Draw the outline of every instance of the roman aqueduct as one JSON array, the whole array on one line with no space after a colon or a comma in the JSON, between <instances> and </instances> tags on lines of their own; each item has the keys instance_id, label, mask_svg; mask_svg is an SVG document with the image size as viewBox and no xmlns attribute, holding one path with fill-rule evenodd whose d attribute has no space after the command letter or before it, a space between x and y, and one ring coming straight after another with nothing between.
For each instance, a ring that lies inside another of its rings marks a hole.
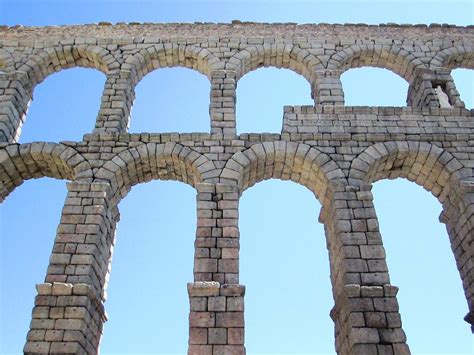
<instances>
[{"instance_id":1,"label":"roman aqueduct","mask_svg":"<svg viewBox=\"0 0 474 355\"><path fill-rule=\"evenodd\" d=\"M439 220L445 222L469 309L465 321L474 325L474 111L465 109L451 76L452 68L474 68L474 28L443 25L310 25L242 23L236 21L231 24L108 24L54 27L1 27L0 37L0 202L27 179L46 177L68 180L68 192L44 283L39 284L24 353L97 354L105 317L104 302L120 202L134 185L156 179L181 181L197 189L197 221L193 282L188 285L190 304L189 329L189 354L244 354L244 286L239 284L239 198L243 191L260 181L273 178L293 181L310 189L322 205L320 220L325 226L330 262L334 304L331 314L336 330L336 349L339 354L409 354L409 350L398 312L397 287L391 284L371 192L371 184L381 179L403 177L422 186L436 197L444 208ZM17 144L34 88L52 73L76 66L99 69L107 77L95 126L78 142ZM209 132L178 134L162 132L131 134L127 132L136 83L155 69L180 66L190 68L207 76L211 84ZM262 66L287 68L303 76L310 83L315 105L285 107L281 134L236 134L235 98L237 81L247 73ZM409 82L406 107L346 107L340 77L345 70L365 66L387 68Z\"/></svg>"}]
</instances>

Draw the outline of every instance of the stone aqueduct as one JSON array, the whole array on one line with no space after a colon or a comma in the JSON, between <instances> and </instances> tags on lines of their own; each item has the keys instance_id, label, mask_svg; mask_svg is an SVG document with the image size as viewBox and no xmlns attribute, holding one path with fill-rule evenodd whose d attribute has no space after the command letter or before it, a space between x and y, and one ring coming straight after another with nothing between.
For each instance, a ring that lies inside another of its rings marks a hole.
<instances>
[{"instance_id":1,"label":"stone aqueduct","mask_svg":"<svg viewBox=\"0 0 474 355\"><path fill-rule=\"evenodd\" d=\"M44 283L39 284L24 352L29 354L50 353L97 354L105 317L104 300L120 203L134 185L155 179L183 181L197 190L197 227L195 243L194 282L187 285L190 299L189 332L189 354L244 354L244 286L239 284L239 241L238 214L239 198L243 191L263 179L288 179L309 188L322 205L320 220L325 226L330 261L334 303L331 316L334 321L336 350L340 354L409 354L398 308L396 286L391 285L370 186L379 179L403 177L421 185L436 197L444 208L439 220L446 225L469 308L465 321L474 325L474 260L472 239L474 235L474 111L465 109L449 72L455 68L474 68L474 28L445 25L309 25L241 23L236 21L231 24L107 24L55 27L0 27L0 181L1 201L26 179L48 177L68 180L68 191ZM17 144L34 88L53 72L76 66L100 69L107 77L95 125L80 142L39 143ZM192 68L207 76L210 82L210 132L186 134L166 133L129 134L127 130L136 84L154 69L177 66ZM282 134L236 134L236 84L248 72L263 66L288 68L308 79L316 105L284 107ZM389 69L408 81L407 107L346 107L340 77L345 70L365 65Z\"/></svg>"}]
</instances>

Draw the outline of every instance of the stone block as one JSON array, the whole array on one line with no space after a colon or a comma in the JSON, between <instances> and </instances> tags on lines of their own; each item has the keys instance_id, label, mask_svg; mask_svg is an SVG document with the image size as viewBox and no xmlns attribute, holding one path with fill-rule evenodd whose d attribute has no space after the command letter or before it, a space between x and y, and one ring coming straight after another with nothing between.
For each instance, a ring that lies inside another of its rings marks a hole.
<instances>
[{"instance_id":1,"label":"stone block","mask_svg":"<svg viewBox=\"0 0 474 355\"><path fill-rule=\"evenodd\" d=\"M216 316L214 312L197 312L191 311L189 317L189 321L190 327L201 328L206 328L215 327L216 323Z\"/></svg>"},{"instance_id":2,"label":"stone block","mask_svg":"<svg viewBox=\"0 0 474 355\"><path fill-rule=\"evenodd\" d=\"M216 345L215 347L214 345L214 350L213 355L245 355L245 349L243 346L237 345Z\"/></svg>"},{"instance_id":3,"label":"stone block","mask_svg":"<svg viewBox=\"0 0 474 355\"><path fill-rule=\"evenodd\" d=\"M390 329L380 329L379 332L380 339L382 343L402 343L406 342L406 338L405 334L403 330L399 328L392 328Z\"/></svg>"},{"instance_id":4,"label":"stone block","mask_svg":"<svg viewBox=\"0 0 474 355\"><path fill-rule=\"evenodd\" d=\"M51 342L38 342L28 341L25 346L23 350L24 354L26 355L41 354L45 354L49 353L50 347Z\"/></svg>"},{"instance_id":5,"label":"stone block","mask_svg":"<svg viewBox=\"0 0 474 355\"><path fill-rule=\"evenodd\" d=\"M387 322L386 320L385 313L383 312L365 312L364 314L365 318L365 322L368 327L375 328L382 328L387 326Z\"/></svg>"},{"instance_id":6,"label":"stone block","mask_svg":"<svg viewBox=\"0 0 474 355\"><path fill-rule=\"evenodd\" d=\"M206 297L198 297L194 296L190 298L190 310L193 311L205 311L209 310L207 308L208 298Z\"/></svg>"},{"instance_id":7,"label":"stone block","mask_svg":"<svg viewBox=\"0 0 474 355\"><path fill-rule=\"evenodd\" d=\"M217 296L219 297L209 297L208 300L208 310L212 312L213 311L222 312L226 310L226 297L222 296Z\"/></svg>"},{"instance_id":8,"label":"stone block","mask_svg":"<svg viewBox=\"0 0 474 355\"><path fill-rule=\"evenodd\" d=\"M228 297L227 300L227 310L231 312L236 311L243 312L244 310L244 298L242 297Z\"/></svg>"},{"instance_id":9,"label":"stone block","mask_svg":"<svg viewBox=\"0 0 474 355\"><path fill-rule=\"evenodd\" d=\"M377 330L373 328L351 328L349 336L350 342L353 344L375 344L379 342L380 341L379 334Z\"/></svg>"},{"instance_id":10,"label":"stone block","mask_svg":"<svg viewBox=\"0 0 474 355\"><path fill-rule=\"evenodd\" d=\"M209 328L208 331L208 344L227 344L227 328Z\"/></svg>"},{"instance_id":11,"label":"stone block","mask_svg":"<svg viewBox=\"0 0 474 355\"><path fill-rule=\"evenodd\" d=\"M219 282L211 281L197 281L199 282L189 283L187 285L188 293L191 297L208 296L218 296L220 291L220 286ZM199 270L195 270L196 273Z\"/></svg>"},{"instance_id":12,"label":"stone block","mask_svg":"<svg viewBox=\"0 0 474 355\"><path fill-rule=\"evenodd\" d=\"M188 355L214 355L212 350L213 346L211 345L190 345L188 348Z\"/></svg>"},{"instance_id":13,"label":"stone block","mask_svg":"<svg viewBox=\"0 0 474 355\"><path fill-rule=\"evenodd\" d=\"M40 295L50 295L52 292L52 284L50 283L44 283L42 284L37 284L36 287L37 293Z\"/></svg>"},{"instance_id":14,"label":"stone block","mask_svg":"<svg viewBox=\"0 0 474 355\"><path fill-rule=\"evenodd\" d=\"M54 354L77 354L84 353L84 350L80 344L76 342L52 342L51 345L50 352Z\"/></svg>"},{"instance_id":15,"label":"stone block","mask_svg":"<svg viewBox=\"0 0 474 355\"><path fill-rule=\"evenodd\" d=\"M216 326L219 327L243 327L244 325L244 317L243 312L224 312L222 313L217 313L216 316Z\"/></svg>"},{"instance_id":16,"label":"stone block","mask_svg":"<svg viewBox=\"0 0 474 355\"><path fill-rule=\"evenodd\" d=\"M199 328L191 327L190 329L189 340L189 344L192 345L203 345L208 344L208 332L207 328Z\"/></svg>"},{"instance_id":17,"label":"stone block","mask_svg":"<svg viewBox=\"0 0 474 355\"><path fill-rule=\"evenodd\" d=\"M379 311L388 312L397 312L399 309L398 303L396 298L394 297L384 297L382 298L374 298L374 306L375 310Z\"/></svg>"},{"instance_id":18,"label":"stone block","mask_svg":"<svg viewBox=\"0 0 474 355\"><path fill-rule=\"evenodd\" d=\"M52 294L55 295L61 296L62 295L70 295L72 294L73 286L72 284L64 283L54 282L52 286Z\"/></svg>"},{"instance_id":19,"label":"stone block","mask_svg":"<svg viewBox=\"0 0 474 355\"><path fill-rule=\"evenodd\" d=\"M352 348L350 352L350 355L378 355L377 346L374 344L355 344Z\"/></svg>"}]
</instances>

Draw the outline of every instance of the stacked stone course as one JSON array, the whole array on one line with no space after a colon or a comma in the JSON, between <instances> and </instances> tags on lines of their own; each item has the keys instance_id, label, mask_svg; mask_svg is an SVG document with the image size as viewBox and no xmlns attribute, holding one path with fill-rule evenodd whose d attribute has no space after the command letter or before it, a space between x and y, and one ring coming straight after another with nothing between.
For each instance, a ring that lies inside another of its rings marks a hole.
<instances>
[{"instance_id":1,"label":"stacked stone course","mask_svg":"<svg viewBox=\"0 0 474 355\"><path fill-rule=\"evenodd\" d=\"M156 179L182 181L197 190L197 222L194 263L194 281L188 284L190 303L189 330L189 354L244 354L244 286L239 284L239 198L243 192L260 181L273 178L290 180L309 188L322 205L319 221L325 225L334 299L335 342L337 354L409 354L396 296L398 288L391 284L370 185L381 179L407 178L431 192L444 207L439 220L446 224L452 248L461 277L469 310L466 321L474 325L474 255L472 242L474 222L474 111L465 109L450 73L453 68L474 68L474 28L445 25L328 25L264 24L235 22L231 24L108 24L55 27L0 27L0 202L27 179L49 177L68 180L67 195L44 283L39 285L24 353L98 354L103 325L107 318L104 306L120 203L134 185ZM96 123L80 142L44 142L17 144L35 86L54 72L76 66L95 68L107 75ZM210 130L198 133L127 133L137 83L154 69L178 66L191 68L207 76L210 82ZM235 109L237 81L250 71L267 66L290 69L308 80L315 106L287 106L283 108L282 134L248 133L237 135ZM345 107L340 77L346 70L367 65L388 69L408 81L407 107Z\"/></svg>"}]
</instances>

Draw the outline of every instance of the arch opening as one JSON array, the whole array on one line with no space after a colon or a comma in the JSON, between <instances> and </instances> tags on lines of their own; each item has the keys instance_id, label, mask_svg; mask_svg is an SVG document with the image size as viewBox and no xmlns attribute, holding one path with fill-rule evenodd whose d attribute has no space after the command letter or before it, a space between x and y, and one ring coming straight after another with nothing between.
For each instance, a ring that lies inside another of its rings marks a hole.
<instances>
[{"instance_id":1,"label":"arch opening","mask_svg":"<svg viewBox=\"0 0 474 355\"><path fill-rule=\"evenodd\" d=\"M260 132L281 133L282 128L283 108L286 105L309 105L313 106L314 102L311 98L311 88L307 80L288 69L264 68L249 73L239 80L237 90L237 103L236 112L237 134L251 132ZM257 117L259 112L264 112L264 117Z\"/></svg>"},{"instance_id":2,"label":"arch opening","mask_svg":"<svg viewBox=\"0 0 474 355\"><path fill-rule=\"evenodd\" d=\"M46 178L28 181L10 195L8 199L0 205L0 293L5 297L0 297L0 306L2 310L0 322L1 353L22 353L25 340L25 336L28 332L31 320L31 312L36 294L35 285L44 281L49 260L53 246L64 200L67 193L65 182L51 178Z\"/></svg>"},{"instance_id":3,"label":"arch opening","mask_svg":"<svg viewBox=\"0 0 474 355\"><path fill-rule=\"evenodd\" d=\"M349 175L352 183L370 184L383 179L389 179L404 178L415 183L431 193L440 203L443 207L443 212L439 218L447 225L452 253L455 258L462 281L469 308L472 309L472 290L470 286L470 274L472 269L469 261L471 256L470 247L472 243L472 235L470 231L471 211L466 201L466 191L469 187L469 177L473 175L471 170L466 168L454 157L447 151L434 145L426 143L408 142L386 142L373 145L360 154L352 163Z\"/></svg>"},{"instance_id":4,"label":"arch opening","mask_svg":"<svg viewBox=\"0 0 474 355\"><path fill-rule=\"evenodd\" d=\"M246 287L245 305L246 347L248 351L258 353L315 353L334 354L334 325L329 316L329 311L333 305L328 258L323 226L316 222L318 209L320 205L316 198L304 187L295 183L271 179L257 184L243 193L240 204L240 223L241 246L240 257L241 281Z\"/></svg>"},{"instance_id":5,"label":"arch opening","mask_svg":"<svg viewBox=\"0 0 474 355\"><path fill-rule=\"evenodd\" d=\"M93 130L100 105L102 93L106 78L100 71L94 69L78 68L71 68L51 75L34 89L34 99L31 104L20 137L20 142L43 141L81 141L83 135ZM56 95L51 95L52 91Z\"/></svg>"},{"instance_id":6,"label":"arch opening","mask_svg":"<svg viewBox=\"0 0 474 355\"><path fill-rule=\"evenodd\" d=\"M344 91L345 106L406 106L406 97L408 90L408 84L404 79L387 69L363 66L365 67L353 69L349 69L342 74L341 79Z\"/></svg>"},{"instance_id":7,"label":"arch opening","mask_svg":"<svg viewBox=\"0 0 474 355\"><path fill-rule=\"evenodd\" d=\"M168 353L186 353L187 347L189 302L186 283L193 280L193 264L196 217L195 190L183 183L156 181L134 186L131 192L119 205L121 216L113 255L109 286L107 292L109 297L105 304L109 318L104 327L104 335L101 344L101 351L107 353L120 353L124 352L139 353L159 352Z\"/></svg>"},{"instance_id":8,"label":"arch opening","mask_svg":"<svg viewBox=\"0 0 474 355\"><path fill-rule=\"evenodd\" d=\"M452 70L451 74L455 83L457 91L459 92L461 100L463 101L467 109L474 109L474 62L470 69L466 68L459 68Z\"/></svg>"},{"instance_id":9,"label":"arch opening","mask_svg":"<svg viewBox=\"0 0 474 355\"><path fill-rule=\"evenodd\" d=\"M384 244L392 283L400 288L397 298L400 304L403 326L413 353L468 353L471 346L471 336L469 328L463 320L467 308L462 288L459 282L457 269L445 227L436 220L441 210L441 204L427 192L404 178L398 178L394 180L382 180L375 183L373 190L374 200ZM447 303L450 307L443 307ZM438 339L435 343L432 339Z\"/></svg>"},{"instance_id":10,"label":"arch opening","mask_svg":"<svg viewBox=\"0 0 474 355\"><path fill-rule=\"evenodd\" d=\"M191 69L179 67L172 68L160 68L147 75L140 81L135 89L136 100L133 106L129 132L176 132L185 133L210 131L209 102L210 82L203 74Z\"/></svg>"}]
</instances>

